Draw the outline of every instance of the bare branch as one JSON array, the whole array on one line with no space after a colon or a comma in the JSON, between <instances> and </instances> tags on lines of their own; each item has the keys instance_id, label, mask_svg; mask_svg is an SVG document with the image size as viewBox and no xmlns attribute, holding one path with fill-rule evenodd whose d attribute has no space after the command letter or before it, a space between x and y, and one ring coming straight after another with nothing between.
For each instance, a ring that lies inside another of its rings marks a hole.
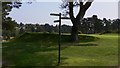
<instances>
[{"instance_id":1,"label":"bare branch","mask_svg":"<svg viewBox=\"0 0 120 68\"><path fill-rule=\"evenodd\" d=\"M91 5L93 1L94 0L88 0L85 4L84 6L82 1L81 3L80 1L80 9L78 15L75 17L80 19L83 18L83 16L84 16L86 11Z\"/></svg>"},{"instance_id":2,"label":"bare branch","mask_svg":"<svg viewBox=\"0 0 120 68\"><path fill-rule=\"evenodd\" d=\"M83 2L80 2L80 6L83 6Z\"/></svg>"},{"instance_id":3,"label":"bare branch","mask_svg":"<svg viewBox=\"0 0 120 68\"><path fill-rule=\"evenodd\" d=\"M73 2L69 2L69 13L71 20L74 20L73 8Z\"/></svg>"},{"instance_id":4,"label":"bare branch","mask_svg":"<svg viewBox=\"0 0 120 68\"><path fill-rule=\"evenodd\" d=\"M85 11L91 6L92 2L86 2L84 6L84 11Z\"/></svg>"}]
</instances>

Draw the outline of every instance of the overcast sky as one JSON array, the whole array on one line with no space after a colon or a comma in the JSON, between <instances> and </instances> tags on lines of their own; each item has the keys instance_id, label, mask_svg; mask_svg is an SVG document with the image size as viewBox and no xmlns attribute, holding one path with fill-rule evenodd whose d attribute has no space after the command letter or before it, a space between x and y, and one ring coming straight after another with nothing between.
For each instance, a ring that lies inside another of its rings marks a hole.
<instances>
[{"instance_id":1,"label":"overcast sky","mask_svg":"<svg viewBox=\"0 0 120 68\"><path fill-rule=\"evenodd\" d=\"M9 16L11 17L19 23L21 22L26 23L32 23L36 24L36 23L41 24L50 23L48 24L55 25L59 23L54 23L53 21L58 19L58 17L56 17L50 16L50 13L57 13L61 12L61 9L59 8L61 3L60 1L62 0L51 0L47 1L47 0L43 0L41 1L46 1L46 2L37 1L32 3L33 4L29 4L25 2L24 2L20 8L21 9L14 9L11 11ZM113 0L109 0L108 2L105 0L102 2L93 2L89 9L87 11L84 17L86 18L87 17L91 17L92 15L96 15L99 16L97 17L101 19L105 18L110 19L114 19L118 18L118 2L115 0L111 1ZM72 21L66 20L62 20L62 24L72 25L71 22ZM77 10L78 8L75 9L75 14L77 14Z\"/></svg>"}]
</instances>

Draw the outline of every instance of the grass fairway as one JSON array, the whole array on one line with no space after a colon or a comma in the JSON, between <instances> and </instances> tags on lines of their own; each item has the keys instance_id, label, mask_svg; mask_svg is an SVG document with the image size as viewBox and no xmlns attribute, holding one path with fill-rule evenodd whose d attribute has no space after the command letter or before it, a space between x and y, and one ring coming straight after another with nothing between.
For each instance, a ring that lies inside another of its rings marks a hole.
<instances>
[{"instance_id":1,"label":"grass fairway","mask_svg":"<svg viewBox=\"0 0 120 68\"><path fill-rule=\"evenodd\" d=\"M106 34L102 35L79 35L80 39L81 39L79 42L75 43L70 42L69 43L70 35L62 35L62 40L61 38L62 43L61 48L61 62L60 66L117 66L118 64L118 35L116 34ZM3 43L3 62L5 66L56 66L57 64L57 56L58 42L57 44L58 39L58 35L54 34L50 34L32 33L27 33L19 37L8 42Z\"/></svg>"},{"instance_id":2,"label":"grass fairway","mask_svg":"<svg viewBox=\"0 0 120 68\"><path fill-rule=\"evenodd\" d=\"M110 35L90 35L92 36L100 38L99 40L92 42L87 42L84 44L82 44L82 43L76 46L76 43L74 46L74 44L71 46L63 50L62 51L62 55L63 57L67 57L67 59L63 61L63 67L64 65L67 66L65 65L70 66L117 66L118 62L118 36L116 35L112 35L108 34Z\"/></svg>"}]
</instances>

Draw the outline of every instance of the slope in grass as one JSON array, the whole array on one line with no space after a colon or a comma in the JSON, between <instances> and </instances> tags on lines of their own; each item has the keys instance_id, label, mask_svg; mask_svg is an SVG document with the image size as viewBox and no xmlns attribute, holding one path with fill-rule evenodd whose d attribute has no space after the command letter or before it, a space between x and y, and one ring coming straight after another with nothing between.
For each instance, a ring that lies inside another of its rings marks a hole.
<instances>
[{"instance_id":1,"label":"slope in grass","mask_svg":"<svg viewBox=\"0 0 120 68\"><path fill-rule=\"evenodd\" d=\"M24 34L19 37L18 37L11 41L20 42L41 42L50 41L55 43L58 42L59 35L57 34L41 33L26 33ZM94 41L99 38L91 36L84 35L80 35L79 38L80 40L81 38L80 42L87 42ZM62 35L61 37L61 41L64 42L71 42L70 35Z\"/></svg>"},{"instance_id":2,"label":"slope in grass","mask_svg":"<svg viewBox=\"0 0 120 68\"><path fill-rule=\"evenodd\" d=\"M26 33L21 36L12 40L9 42L3 43L3 62L5 66L55 66L57 65L58 51L58 35L56 34L38 33ZM117 44L115 43L116 37L112 38L115 40L113 42L112 39L109 39L109 37L103 37L103 35L100 36L98 35L91 36L87 35L80 35L79 38L81 39L80 42L74 43L70 41L70 35L62 35L61 39L62 43L61 50L61 66L82 66L87 65L85 66L100 65L115 65L117 64L116 55L117 54L116 52ZM109 41L112 41L111 45L110 46ZM109 43L109 47L108 45ZM101 39L98 39L99 38Z\"/></svg>"}]
</instances>

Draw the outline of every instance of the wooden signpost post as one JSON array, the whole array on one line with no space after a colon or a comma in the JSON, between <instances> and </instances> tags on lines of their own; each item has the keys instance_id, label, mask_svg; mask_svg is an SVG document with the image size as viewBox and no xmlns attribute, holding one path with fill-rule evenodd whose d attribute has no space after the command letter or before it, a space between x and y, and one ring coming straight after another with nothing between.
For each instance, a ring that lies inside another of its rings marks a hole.
<instances>
[{"instance_id":1,"label":"wooden signpost post","mask_svg":"<svg viewBox=\"0 0 120 68\"><path fill-rule=\"evenodd\" d=\"M58 66L60 63L60 52L61 40L61 19L71 19L67 17L61 17L61 13L58 14L52 13L49 15L55 16L59 16L59 20L54 20L54 22L59 22L59 41L58 45L59 43L58 52Z\"/></svg>"},{"instance_id":2,"label":"wooden signpost post","mask_svg":"<svg viewBox=\"0 0 120 68\"><path fill-rule=\"evenodd\" d=\"M49 15L55 16L59 16L59 20L55 20L54 22L59 22L59 41L58 54L58 66L60 62L60 51L61 39L61 13L57 14L50 13L52 14Z\"/></svg>"}]
</instances>

